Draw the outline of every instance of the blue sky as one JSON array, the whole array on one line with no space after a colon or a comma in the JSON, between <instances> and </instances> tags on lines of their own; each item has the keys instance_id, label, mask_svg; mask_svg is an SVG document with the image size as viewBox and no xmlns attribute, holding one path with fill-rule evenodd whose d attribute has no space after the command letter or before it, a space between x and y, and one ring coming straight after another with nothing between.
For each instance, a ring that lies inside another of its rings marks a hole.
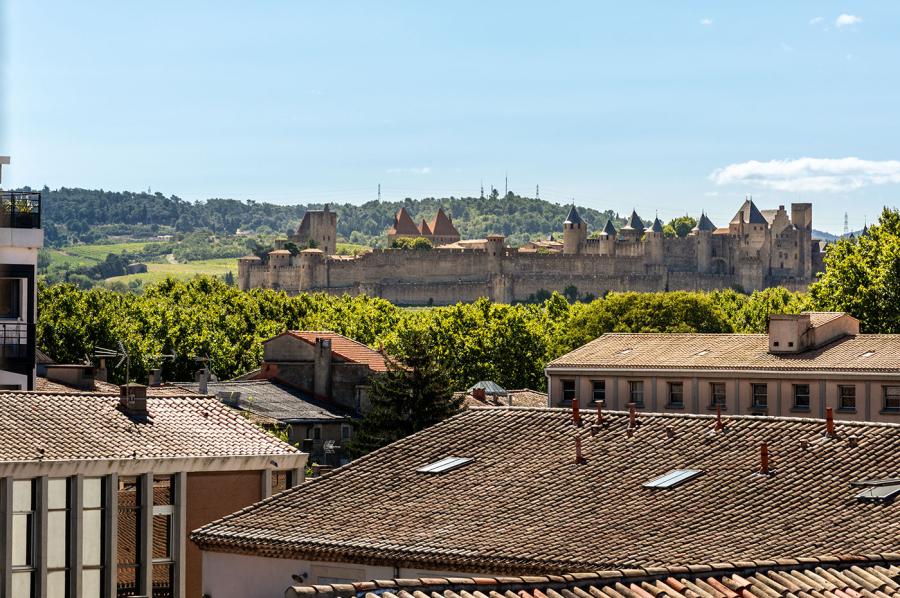
<instances>
[{"instance_id":1,"label":"blue sky","mask_svg":"<svg viewBox=\"0 0 900 598\"><path fill-rule=\"evenodd\" d=\"M503 190L505 173L511 190L562 202L668 217L705 210L722 225L749 192L762 208L798 200L814 202L814 226L839 232L846 210L855 229L876 218L882 204L896 205L900 183L900 2L881 2L386 2L214 1L169 2L2 0L5 4L0 153L14 156L3 185L62 186L158 191L191 199L219 196L286 203L373 200L380 182L384 198L478 194L480 181Z\"/></svg>"}]
</instances>

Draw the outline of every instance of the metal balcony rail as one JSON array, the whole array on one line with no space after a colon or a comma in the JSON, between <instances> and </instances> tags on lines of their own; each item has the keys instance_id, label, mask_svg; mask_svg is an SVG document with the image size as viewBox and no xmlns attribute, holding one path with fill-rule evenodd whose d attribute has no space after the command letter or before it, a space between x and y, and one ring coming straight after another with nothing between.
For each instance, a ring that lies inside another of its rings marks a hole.
<instances>
[{"instance_id":1,"label":"metal balcony rail","mask_svg":"<svg viewBox=\"0 0 900 598\"><path fill-rule=\"evenodd\" d=\"M37 192L0 191L0 228L18 228L25 229L41 227L41 194Z\"/></svg>"},{"instance_id":2,"label":"metal balcony rail","mask_svg":"<svg viewBox=\"0 0 900 598\"><path fill-rule=\"evenodd\" d=\"M30 340L33 336L34 324L24 323L0 323L0 358L11 359L23 359L30 357Z\"/></svg>"}]
</instances>

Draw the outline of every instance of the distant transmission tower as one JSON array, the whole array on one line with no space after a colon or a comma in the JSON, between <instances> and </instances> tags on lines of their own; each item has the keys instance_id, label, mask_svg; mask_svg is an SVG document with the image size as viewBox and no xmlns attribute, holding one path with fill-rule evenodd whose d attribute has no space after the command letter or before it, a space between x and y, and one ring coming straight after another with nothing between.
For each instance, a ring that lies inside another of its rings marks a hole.
<instances>
[{"instance_id":1,"label":"distant transmission tower","mask_svg":"<svg viewBox=\"0 0 900 598\"><path fill-rule=\"evenodd\" d=\"M535 198L539 200L540 196L539 183L536 187Z\"/></svg>"},{"instance_id":2,"label":"distant transmission tower","mask_svg":"<svg viewBox=\"0 0 900 598\"><path fill-rule=\"evenodd\" d=\"M844 215L843 236L847 236L849 232L848 218L848 214L846 211Z\"/></svg>"},{"instance_id":3,"label":"distant transmission tower","mask_svg":"<svg viewBox=\"0 0 900 598\"><path fill-rule=\"evenodd\" d=\"M508 176L509 175L505 174L505 189L504 198L507 194L508 196Z\"/></svg>"},{"instance_id":4,"label":"distant transmission tower","mask_svg":"<svg viewBox=\"0 0 900 598\"><path fill-rule=\"evenodd\" d=\"M480 199L484 199L484 192L483 179L481 180L480 189Z\"/></svg>"},{"instance_id":5,"label":"distant transmission tower","mask_svg":"<svg viewBox=\"0 0 900 598\"><path fill-rule=\"evenodd\" d=\"M382 185L378 184L377 191L377 199L380 203L381 199L381 186Z\"/></svg>"}]
</instances>

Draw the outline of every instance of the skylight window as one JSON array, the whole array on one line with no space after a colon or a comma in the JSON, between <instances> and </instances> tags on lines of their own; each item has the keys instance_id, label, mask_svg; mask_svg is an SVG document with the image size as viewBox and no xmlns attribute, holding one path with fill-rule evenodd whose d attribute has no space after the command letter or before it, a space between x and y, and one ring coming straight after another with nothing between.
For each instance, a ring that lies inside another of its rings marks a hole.
<instances>
[{"instance_id":1,"label":"skylight window","mask_svg":"<svg viewBox=\"0 0 900 598\"><path fill-rule=\"evenodd\" d=\"M861 358L867 358L872 356L876 352L873 350L869 350L860 355Z\"/></svg>"},{"instance_id":2,"label":"skylight window","mask_svg":"<svg viewBox=\"0 0 900 598\"><path fill-rule=\"evenodd\" d=\"M631 348L628 348L624 349L617 354L621 355L626 355L632 352L634 350Z\"/></svg>"},{"instance_id":3,"label":"skylight window","mask_svg":"<svg viewBox=\"0 0 900 598\"><path fill-rule=\"evenodd\" d=\"M864 480L852 483L851 486L863 488L856 496L857 499L863 501L888 502L900 494L900 478L895 478L891 479L880 479Z\"/></svg>"},{"instance_id":4,"label":"skylight window","mask_svg":"<svg viewBox=\"0 0 900 598\"><path fill-rule=\"evenodd\" d=\"M673 470L644 484L643 487L648 488L671 488L679 485L699 475L703 472L699 470L683 469Z\"/></svg>"},{"instance_id":5,"label":"skylight window","mask_svg":"<svg viewBox=\"0 0 900 598\"><path fill-rule=\"evenodd\" d=\"M460 467L472 461L472 458L462 457L455 457L451 456L429 464L417 469L417 473L425 473L432 474L443 473Z\"/></svg>"},{"instance_id":6,"label":"skylight window","mask_svg":"<svg viewBox=\"0 0 900 598\"><path fill-rule=\"evenodd\" d=\"M710 353L711 351L708 349L704 349L695 354L697 356L704 356Z\"/></svg>"}]
</instances>

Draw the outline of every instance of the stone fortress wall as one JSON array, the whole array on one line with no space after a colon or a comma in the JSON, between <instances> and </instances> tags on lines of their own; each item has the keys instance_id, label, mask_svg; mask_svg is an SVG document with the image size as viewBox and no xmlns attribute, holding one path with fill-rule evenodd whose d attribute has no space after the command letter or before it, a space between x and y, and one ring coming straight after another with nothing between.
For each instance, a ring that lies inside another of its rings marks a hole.
<instances>
[{"instance_id":1,"label":"stone fortress wall","mask_svg":"<svg viewBox=\"0 0 900 598\"><path fill-rule=\"evenodd\" d=\"M563 226L562 246L552 251L532 251L506 247L503 236L491 236L478 242L453 243L428 250L377 249L357 257L329 255L321 250L336 238L336 220L330 211L309 212L292 240L308 248L295 255L285 250L272 251L265 261L255 256L239 259L238 282L240 289L269 288L293 293L316 291L377 296L404 305L442 305L473 301L481 297L505 303L526 301L541 291L560 291L574 285L580 294L600 296L609 291L710 290L733 287L749 291L780 285L793 289L804 289L821 265L817 242L811 240L811 204L792 204L792 214L800 226L794 224L783 209L760 212L748 199L726 229L716 228L704 214L698 226L685 238L666 238L658 218L648 230L636 214L618 231L609 222L600 237L588 238L587 227L573 207ZM324 238L310 236L310 230Z\"/></svg>"}]
</instances>

